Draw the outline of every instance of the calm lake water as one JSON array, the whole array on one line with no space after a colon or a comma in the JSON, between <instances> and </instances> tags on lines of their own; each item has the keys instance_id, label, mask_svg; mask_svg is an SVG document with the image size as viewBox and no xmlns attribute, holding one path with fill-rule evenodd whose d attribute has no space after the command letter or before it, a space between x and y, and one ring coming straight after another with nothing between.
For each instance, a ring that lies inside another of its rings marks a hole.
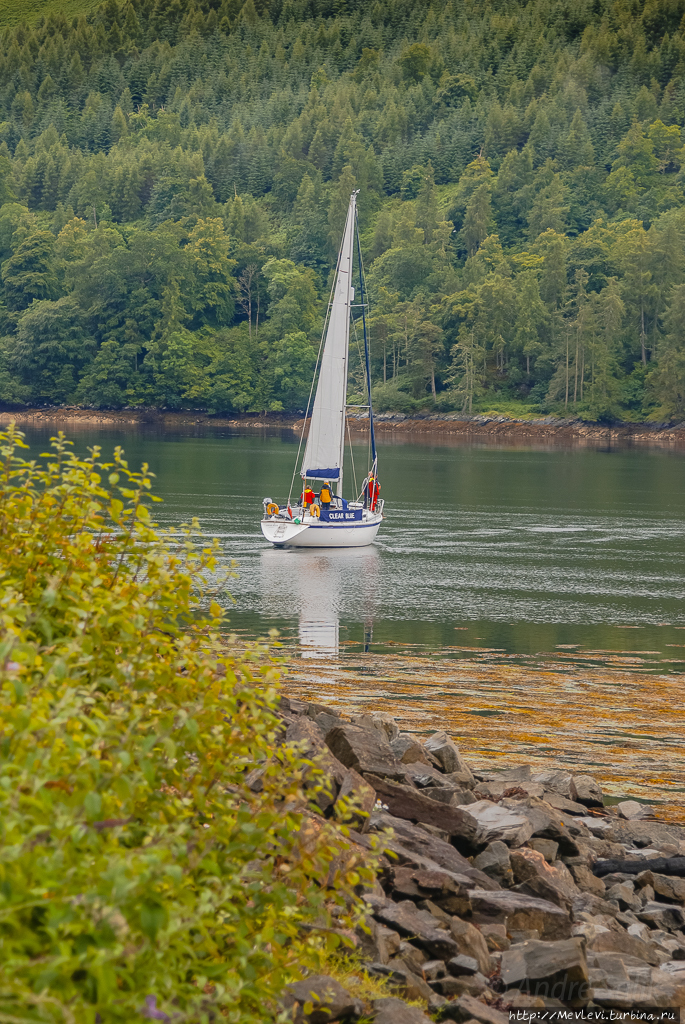
<instances>
[{"instance_id":1,"label":"calm lake water","mask_svg":"<svg viewBox=\"0 0 685 1024\"><path fill-rule=\"evenodd\" d=\"M526 763L542 768L552 765L595 774L611 799L636 798L659 806L659 814L682 822L685 797L685 704L682 685L685 655L685 455L661 449L518 448L475 445L450 437L412 443L380 439L380 475L387 516L374 546L352 551L289 551L269 548L258 526L265 495L282 503L290 486L298 443L290 431L237 432L189 428L185 434L143 429L71 429L78 451L97 443L108 456L121 443L134 469L147 460L165 503L154 506L160 524L170 527L197 517L207 533L219 538L227 563L236 560L238 576L232 583L231 625L240 636L255 638L279 629L288 671L283 683L289 692L339 706L346 712L390 711L403 728L421 735L435 728L448 729L475 768ZM26 432L36 452L44 451L52 430ZM366 473L366 445L355 447L358 480Z\"/></svg>"},{"instance_id":2,"label":"calm lake water","mask_svg":"<svg viewBox=\"0 0 685 1024\"><path fill-rule=\"evenodd\" d=\"M178 433L108 427L72 430L77 451L98 443L106 456L121 443L133 468L147 460L165 504L154 507L160 525L177 525L196 516L207 533L219 538L226 557L237 560L239 577L232 582L234 628L253 637L277 628L287 643L299 644L303 656L348 651L437 653L458 659L484 648L495 654L542 655L551 652L636 652L663 671L680 671L685 654L684 559L685 547L685 456L660 449L517 448L441 442L395 443L380 439L379 466L387 517L375 545L365 549L323 552L274 550L263 540L259 525L264 495L283 502L290 485L298 444L291 431L237 432L224 430ZM26 430L32 447L42 451L54 430ZM358 479L366 473L366 444L355 446ZM351 493L352 475L348 466L346 492Z\"/></svg>"}]
</instances>

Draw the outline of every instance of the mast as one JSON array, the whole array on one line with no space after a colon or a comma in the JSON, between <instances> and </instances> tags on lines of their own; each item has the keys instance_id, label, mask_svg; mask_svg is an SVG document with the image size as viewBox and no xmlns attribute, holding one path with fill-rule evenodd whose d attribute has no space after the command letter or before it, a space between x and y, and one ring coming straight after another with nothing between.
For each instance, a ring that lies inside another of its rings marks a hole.
<instances>
[{"instance_id":1,"label":"mast","mask_svg":"<svg viewBox=\"0 0 685 1024\"><path fill-rule=\"evenodd\" d=\"M338 259L316 393L303 461L299 472L303 479L328 479L337 482L336 494L342 496L343 464L351 303L354 293L352 280L357 190L351 194L343 237Z\"/></svg>"},{"instance_id":2,"label":"mast","mask_svg":"<svg viewBox=\"0 0 685 1024\"><path fill-rule=\"evenodd\" d=\"M366 305L364 287L363 270L358 225L355 210L355 222L359 277L363 327L367 387L369 407L370 437L372 452L372 463L374 474L376 470L376 451L374 426L371 391L370 354L366 322Z\"/></svg>"}]
</instances>

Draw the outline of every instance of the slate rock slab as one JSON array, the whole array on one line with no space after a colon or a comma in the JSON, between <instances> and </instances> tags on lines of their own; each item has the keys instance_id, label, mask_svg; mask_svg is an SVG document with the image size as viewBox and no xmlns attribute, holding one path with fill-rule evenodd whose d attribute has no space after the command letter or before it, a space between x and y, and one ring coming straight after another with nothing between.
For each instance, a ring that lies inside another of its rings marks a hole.
<instances>
[{"instance_id":1,"label":"slate rock slab","mask_svg":"<svg viewBox=\"0 0 685 1024\"><path fill-rule=\"evenodd\" d=\"M301 745L305 757L317 760L326 777L327 789L318 794L316 802L323 812L333 804L347 773L344 766L330 751L325 745L324 736L320 728L307 715L301 715L295 719L288 725L285 738L288 743L297 743ZM317 778L316 784L320 784Z\"/></svg>"},{"instance_id":2,"label":"slate rock slab","mask_svg":"<svg viewBox=\"0 0 685 1024\"><path fill-rule=\"evenodd\" d=\"M673 877L657 873L653 873L653 878L652 885L656 894L660 895L670 902L676 903L685 904L685 878Z\"/></svg>"},{"instance_id":3,"label":"slate rock slab","mask_svg":"<svg viewBox=\"0 0 685 1024\"><path fill-rule=\"evenodd\" d=\"M509 931L537 931L542 939L551 941L569 938L571 934L571 920L567 911L551 902L519 893L504 890L496 892L472 889L469 893L474 913L478 920L484 923L504 923Z\"/></svg>"},{"instance_id":4,"label":"slate rock slab","mask_svg":"<svg viewBox=\"0 0 685 1024\"><path fill-rule=\"evenodd\" d=\"M630 820L638 820L650 817L653 813L652 807L637 801L632 801L623 801L617 804L617 810L622 819Z\"/></svg>"},{"instance_id":5,"label":"slate rock slab","mask_svg":"<svg viewBox=\"0 0 685 1024\"><path fill-rule=\"evenodd\" d=\"M506 844L500 840L495 840L488 845L473 861L474 866L502 884L509 886L514 880L511 867L510 852Z\"/></svg>"},{"instance_id":6,"label":"slate rock slab","mask_svg":"<svg viewBox=\"0 0 685 1024\"><path fill-rule=\"evenodd\" d=\"M601 787L597 781L590 775L577 775L573 777L573 781L576 791L576 798L577 802L591 808L594 806L603 807L603 796Z\"/></svg>"},{"instance_id":7,"label":"slate rock slab","mask_svg":"<svg viewBox=\"0 0 685 1024\"><path fill-rule=\"evenodd\" d=\"M417 866L423 866L431 869L440 868L471 879L475 885L482 889L499 888L496 882L472 866L470 862L449 843L435 836L431 835L420 827L384 811L374 810L370 822L370 829L377 831L392 829L394 833L394 839L386 840L385 848L397 855L400 864L410 862Z\"/></svg>"},{"instance_id":8,"label":"slate rock slab","mask_svg":"<svg viewBox=\"0 0 685 1024\"><path fill-rule=\"evenodd\" d=\"M477 823L478 828L477 839L480 844L487 844L498 840L506 842L511 845L520 845L533 835L533 827L527 817L487 800L480 800L456 809L467 812Z\"/></svg>"},{"instance_id":9,"label":"slate rock slab","mask_svg":"<svg viewBox=\"0 0 685 1024\"><path fill-rule=\"evenodd\" d=\"M531 776L532 781L541 783L546 791L557 794L575 803L577 794L571 773L560 770L552 770L550 771L535 772Z\"/></svg>"},{"instance_id":10,"label":"slate rock slab","mask_svg":"<svg viewBox=\"0 0 685 1024\"><path fill-rule=\"evenodd\" d=\"M388 964L372 963L365 968L370 975L387 980L391 987L401 992L408 998L414 1000L422 999L427 1000L432 994L432 990L425 981L409 968L403 960L393 959Z\"/></svg>"},{"instance_id":11,"label":"slate rock slab","mask_svg":"<svg viewBox=\"0 0 685 1024\"><path fill-rule=\"evenodd\" d=\"M424 741L424 748L438 760L446 773L458 772L462 775L472 780L473 776L468 766L464 761L457 747L444 731L437 731Z\"/></svg>"},{"instance_id":12,"label":"slate rock slab","mask_svg":"<svg viewBox=\"0 0 685 1024\"><path fill-rule=\"evenodd\" d=\"M675 931L685 928L685 912L682 907L674 904L667 904L654 901L648 901L637 915L639 920L652 926L667 931Z\"/></svg>"},{"instance_id":13,"label":"slate rock slab","mask_svg":"<svg viewBox=\"0 0 685 1024\"><path fill-rule=\"evenodd\" d=\"M372 1002L374 1024L432 1024L432 1022L420 1008L413 1006L409 1006L402 1000L390 997L377 999Z\"/></svg>"},{"instance_id":14,"label":"slate rock slab","mask_svg":"<svg viewBox=\"0 0 685 1024\"><path fill-rule=\"evenodd\" d=\"M392 778L402 782L405 776L402 766L393 753L386 735L384 731L371 728L363 728L354 724L344 723L333 728L326 734L325 741L332 754L346 767L354 769L362 775L369 772L379 776Z\"/></svg>"},{"instance_id":15,"label":"slate rock slab","mask_svg":"<svg viewBox=\"0 0 685 1024\"><path fill-rule=\"evenodd\" d=\"M550 942L531 940L517 944L502 953L500 977L506 988L516 987L540 996L568 1001L572 1000L587 1001L589 997L588 970L583 941L578 937Z\"/></svg>"},{"instance_id":16,"label":"slate rock slab","mask_svg":"<svg viewBox=\"0 0 685 1024\"><path fill-rule=\"evenodd\" d=\"M388 808L391 814L404 819L433 825L460 839L466 847L473 847L477 844L478 824L465 808L447 806L429 798L416 789L367 773L365 778L375 791L377 796Z\"/></svg>"},{"instance_id":17,"label":"slate rock slab","mask_svg":"<svg viewBox=\"0 0 685 1024\"><path fill-rule=\"evenodd\" d=\"M450 974L456 977L474 975L478 972L479 967L478 961L474 958L464 954L460 954L447 962L446 966Z\"/></svg>"},{"instance_id":18,"label":"slate rock slab","mask_svg":"<svg viewBox=\"0 0 685 1024\"><path fill-rule=\"evenodd\" d=\"M339 982L327 975L315 975L288 986L282 1000L286 1008L298 1007L296 1019L307 1024L330 1024L334 1021L346 1020L351 1021L358 1020L364 1014L364 1007L362 1002L349 994ZM309 1003L313 1004L313 1009L306 1014L302 1008Z\"/></svg>"},{"instance_id":19,"label":"slate rock slab","mask_svg":"<svg viewBox=\"0 0 685 1024\"><path fill-rule=\"evenodd\" d=\"M460 954L473 959L478 963L479 970L486 976L490 974L492 969L492 962L486 941L483 935L474 925L455 916L450 922L450 931L458 946Z\"/></svg>"},{"instance_id":20,"label":"slate rock slab","mask_svg":"<svg viewBox=\"0 0 685 1024\"><path fill-rule=\"evenodd\" d=\"M606 931L599 932L588 940L588 948L595 952L612 952L624 954L639 959L648 964L656 965L659 959L651 945L634 936L627 933L627 931L612 928Z\"/></svg>"},{"instance_id":21,"label":"slate rock slab","mask_svg":"<svg viewBox=\"0 0 685 1024\"><path fill-rule=\"evenodd\" d=\"M462 995L456 1002L442 1008L442 1020L450 1020L460 1022L466 1022L475 1021L479 1024L509 1024L509 1014L487 1005L471 995Z\"/></svg>"},{"instance_id":22,"label":"slate rock slab","mask_svg":"<svg viewBox=\"0 0 685 1024\"><path fill-rule=\"evenodd\" d=\"M402 936L411 938L434 959L447 960L458 955L460 951L456 942L449 932L437 927L437 922L427 911L419 911L409 900L398 903L387 903L384 907L373 907L373 916L381 923L395 930Z\"/></svg>"},{"instance_id":23,"label":"slate rock slab","mask_svg":"<svg viewBox=\"0 0 685 1024\"><path fill-rule=\"evenodd\" d=\"M353 769L346 769L336 800L335 807L336 817L341 820L345 820L351 827L356 828L363 832L367 831L369 816L376 803L376 794L373 788ZM354 800L356 808L350 817L347 809L343 815L342 800Z\"/></svg>"},{"instance_id":24,"label":"slate rock slab","mask_svg":"<svg viewBox=\"0 0 685 1024\"><path fill-rule=\"evenodd\" d=\"M430 766L430 762L422 745L415 737L407 733L400 733L398 737L391 741L390 745L393 753L398 760L405 764L421 764L425 766Z\"/></svg>"}]
</instances>

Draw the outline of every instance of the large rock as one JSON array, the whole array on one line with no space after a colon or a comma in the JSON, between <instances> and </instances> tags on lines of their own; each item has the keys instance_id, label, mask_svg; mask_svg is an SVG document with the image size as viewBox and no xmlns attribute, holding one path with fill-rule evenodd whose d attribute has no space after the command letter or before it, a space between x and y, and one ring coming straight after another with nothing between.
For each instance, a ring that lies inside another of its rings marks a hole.
<instances>
[{"instance_id":1,"label":"large rock","mask_svg":"<svg viewBox=\"0 0 685 1024\"><path fill-rule=\"evenodd\" d=\"M532 781L540 783L547 792L557 794L565 798L570 801L576 801L577 795L575 787L571 773L560 770L536 772L531 775Z\"/></svg>"},{"instance_id":2,"label":"large rock","mask_svg":"<svg viewBox=\"0 0 685 1024\"><path fill-rule=\"evenodd\" d=\"M540 879L566 899L571 900L579 893L569 869L561 862L551 866L546 860L542 852L524 847L511 852L511 866L516 883L521 884L536 878ZM558 898L552 901L558 903Z\"/></svg>"},{"instance_id":3,"label":"large rock","mask_svg":"<svg viewBox=\"0 0 685 1024\"><path fill-rule=\"evenodd\" d=\"M617 804L617 809L619 814L622 818L630 821L635 820L639 820L653 816L653 810L651 806L634 801L622 801Z\"/></svg>"},{"instance_id":4,"label":"large rock","mask_svg":"<svg viewBox=\"0 0 685 1024\"><path fill-rule=\"evenodd\" d=\"M384 837L383 848L395 856L397 862L431 870L442 868L459 876L469 877L480 889L498 888L497 884L486 875L472 866L470 862L449 843L430 834L420 827L383 811L374 810L369 827L374 831L392 829L394 836L390 839Z\"/></svg>"},{"instance_id":5,"label":"large rock","mask_svg":"<svg viewBox=\"0 0 685 1024\"><path fill-rule=\"evenodd\" d=\"M352 724L356 725L364 729L369 729L377 731L391 743L398 737L400 732L395 720L389 713L377 712L377 713L352 716Z\"/></svg>"},{"instance_id":6,"label":"large rock","mask_svg":"<svg viewBox=\"0 0 685 1024\"><path fill-rule=\"evenodd\" d=\"M656 894L660 895L670 902L685 904L685 878L681 878L664 875L656 873L653 877L652 885Z\"/></svg>"},{"instance_id":7,"label":"large rock","mask_svg":"<svg viewBox=\"0 0 685 1024\"><path fill-rule=\"evenodd\" d=\"M577 816L585 816L587 813L587 808L582 804L571 800L557 793L546 791L544 796L545 802L558 811Z\"/></svg>"},{"instance_id":8,"label":"large rock","mask_svg":"<svg viewBox=\"0 0 685 1024\"><path fill-rule=\"evenodd\" d=\"M375 963L365 967L369 974L386 980L392 988L401 992L410 1000L427 1000L432 996L433 991L424 980L403 961L398 959L393 959L387 965Z\"/></svg>"},{"instance_id":9,"label":"large rock","mask_svg":"<svg viewBox=\"0 0 685 1024\"><path fill-rule=\"evenodd\" d=\"M379 922L391 928L407 938L413 938L413 942L429 953L431 957L442 960L446 960L459 954L460 950L454 938L445 930L437 927L437 923L428 911L419 911L411 901L407 900L399 903L387 903L373 908L373 915Z\"/></svg>"},{"instance_id":10,"label":"large rock","mask_svg":"<svg viewBox=\"0 0 685 1024\"><path fill-rule=\"evenodd\" d=\"M401 762L405 764L421 764L425 766L430 766L430 762L422 745L415 737L407 733L400 733L399 736L390 742L391 749L396 758Z\"/></svg>"},{"instance_id":11,"label":"large rock","mask_svg":"<svg viewBox=\"0 0 685 1024\"><path fill-rule=\"evenodd\" d=\"M509 847L499 839L488 844L488 846L472 860L474 866L503 885L507 887L514 882L511 865Z\"/></svg>"},{"instance_id":12,"label":"large rock","mask_svg":"<svg viewBox=\"0 0 685 1024\"><path fill-rule=\"evenodd\" d=\"M530 940L513 946L502 954L500 976L506 988L516 987L539 996L558 999L565 1002L574 1001L587 1002L589 995L587 963L582 940L578 938L570 938L565 940L549 942Z\"/></svg>"},{"instance_id":13,"label":"large rock","mask_svg":"<svg viewBox=\"0 0 685 1024\"><path fill-rule=\"evenodd\" d=\"M669 931L675 931L685 928L685 912L681 906L650 901L646 903L637 915L639 920L654 927Z\"/></svg>"},{"instance_id":14,"label":"large rock","mask_svg":"<svg viewBox=\"0 0 685 1024\"><path fill-rule=\"evenodd\" d=\"M492 969L492 961L485 938L478 929L468 922L454 916L450 923L450 932L458 947L460 954L477 960L479 970L485 975L489 975Z\"/></svg>"},{"instance_id":15,"label":"large rock","mask_svg":"<svg viewBox=\"0 0 685 1024\"><path fill-rule=\"evenodd\" d=\"M398 933L369 917L362 925L358 926L355 932L359 949L366 960L386 964L399 952L401 939Z\"/></svg>"},{"instance_id":16,"label":"large rock","mask_svg":"<svg viewBox=\"0 0 685 1024\"><path fill-rule=\"evenodd\" d=\"M369 816L376 803L376 794L373 788L353 769L347 769L339 789L335 804L335 817L348 823L353 827L364 833L368 828L368 822Z\"/></svg>"},{"instance_id":17,"label":"large rock","mask_svg":"<svg viewBox=\"0 0 685 1024\"><path fill-rule=\"evenodd\" d=\"M533 833L533 827L527 817L487 800L481 800L474 803L457 808L468 813L478 824L477 841L481 844L487 844L497 840L503 841L513 846L522 845Z\"/></svg>"},{"instance_id":18,"label":"large rock","mask_svg":"<svg viewBox=\"0 0 685 1024\"><path fill-rule=\"evenodd\" d=\"M324 789L316 796L316 803L322 811L327 810L335 801L346 776L345 766L326 748L322 731L309 717L303 715L294 719L287 727L285 738L287 743L297 743L301 748L305 757L316 761L324 774L324 779L313 777L311 785L324 785Z\"/></svg>"},{"instance_id":19,"label":"large rock","mask_svg":"<svg viewBox=\"0 0 685 1024\"><path fill-rule=\"evenodd\" d=\"M572 860L569 858L566 863L576 885L583 892L588 892L601 897L605 894L606 887L603 881L594 874L586 862L580 858L575 858Z\"/></svg>"},{"instance_id":20,"label":"large rock","mask_svg":"<svg viewBox=\"0 0 685 1024\"><path fill-rule=\"evenodd\" d=\"M476 889L469 892L475 919L484 923L505 923L508 932L537 931L542 939L555 940L570 938L571 933L571 923L569 913L551 902L522 894L504 890L497 892L490 892Z\"/></svg>"},{"instance_id":21,"label":"large rock","mask_svg":"<svg viewBox=\"0 0 685 1024\"><path fill-rule=\"evenodd\" d=\"M471 995L462 995L457 1001L442 1009L442 1019L463 1022L470 1022L475 1021L479 1024L509 1024L509 1014L487 1005Z\"/></svg>"},{"instance_id":22,"label":"large rock","mask_svg":"<svg viewBox=\"0 0 685 1024\"><path fill-rule=\"evenodd\" d=\"M355 724L344 723L333 728L326 734L325 741L331 752L345 767L354 769L361 774L369 773L402 781L405 776L402 766L393 753L386 735L384 731L371 728L363 728Z\"/></svg>"},{"instance_id":23,"label":"large rock","mask_svg":"<svg viewBox=\"0 0 685 1024\"><path fill-rule=\"evenodd\" d=\"M659 958L652 947L647 943L619 928L611 928L606 931L599 932L588 939L588 948L595 952L611 952L625 954L652 965L658 965Z\"/></svg>"},{"instance_id":24,"label":"large rock","mask_svg":"<svg viewBox=\"0 0 685 1024\"><path fill-rule=\"evenodd\" d=\"M521 794L541 798L545 791L541 784L529 781L513 782L502 780L496 780L489 782L482 782L475 787L474 792L477 798L494 800L498 800L506 794L508 796Z\"/></svg>"},{"instance_id":25,"label":"large rock","mask_svg":"<svg viewBox=\"0 0 685 1024\"><path fill-rule=\"evenodd\" d=\"M471 905L468 893L471 883L467 877L441 871L433 871L419 868L405 867L395 867L392 885L394 895L407 897L415 902L429 900L440 910L448 914L470 915Z\"/></svg>"},{"instance_id":26,"label":"large rock","mask_svg":"<svg viewBox=\"0 0 685 1024\"><path fill-rule=\"evenodd\" d=\"M462 776L473 778L471 771L462 758L457 746L442 730L434 733L424 741L424 748L438 760L446 773L453 773L457 772Z\"/></svg>"},{"instance_id":27,"label":"large rock","mask_svg":"<svg viewBox=\"0 0 685 1024\"><path fill-rule=\"evenodd\" d=\"M597 781L590 775L579 775L573 777L573 781L576 791L576 798L577 802L591 808L594 806L603 807L603 796L601 787Z\"/></svg>"},{"instance_id":28,"label":"large rock","mask_svg":"<svg viewBox=\"0 0 685 1024\"><path fill-rule=\"evenodd\" d=\"M288 986L282 1001L287 1008L296 1008L296 1019L311 1024L329 1024L333 1021L346 1020L358 1020L364 1013L363 1003L348 993L338 981L326 975L315 975ZM313 1009L305 1014L302 1008L309 1003L313 1004Z\"/></svg>"},{"instance_id":29,"label":"large rock","mask_svg":"<svg viewBox=\"0 0 685 1024\"><path fill-rule=\"evenodd\" d=\"M467 850L473 848L477 842L478 827L476 822L464 808L448 806L439 803L413 788L367 773L366 779L374 789L378 798L387 806L392 815L414 822L421 822L438 827L457 839Z\"/></svg>"},{"instance_id":30,"label":"large rock","mask_svg":"<svg viewBox=\"0 0 685 1024\"><path fill-rule=\"evenodd\" d=\"M373 1000L373 1020L374 1024L432 1024L430 1018L419 1008L415 1006L410 1006L402 1000L392 997Z\"/></svg>"},{"instance_id":31,"label":"large rock","mask_svg":"<svg viewBox=\"0 0 685 1024\"><path fill-rule=\"evenodd\" d=\"M407 782L412 782L418 789L425 789L429 787L438 787L445 788L445 782L446 776L438 769L432 765L427 765L422 762L412 762L404 765L405 775Z\"/></svg>"},{"instance_id":32,"label":"large rock","mask_svg":"<svg viewBox=\"0 0 685 1024\"><path fill-rule=\"evenodd\" d=\"M600 952L588 950L587 959L590 982L594 987L616 991L626 991L630 986L640 985L647 988L650 984L652 968L645 961L624 953L610 952Z\"/></svg>"}]
</instances>

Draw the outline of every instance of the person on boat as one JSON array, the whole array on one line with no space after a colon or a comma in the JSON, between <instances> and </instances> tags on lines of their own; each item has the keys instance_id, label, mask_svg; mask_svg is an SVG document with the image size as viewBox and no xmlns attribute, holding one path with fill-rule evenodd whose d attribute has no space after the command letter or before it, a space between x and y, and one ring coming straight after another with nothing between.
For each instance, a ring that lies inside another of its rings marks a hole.
<instances>
[{"instance_id":1,"label":"person on boat","mask_svg":"<svg viewBox=\"0 0 685 1024\"><path fill-rule=\"evenodd\" d=\"M381 485L373 475L369 481L369 507L373 513L376 511L376 504L381 491Z\"/></svg>"},{"instance_id":2,"label":"person on boat","mask_svg":"<svg viewBox=\"0 0 685 1024\"><path fill-rule=\"evenodd\" d=\"M324 481L319 496L319 502L322 508L326 509L330 508L332 498L330 481Z\"/></svg>"},{"instance_id":3,"label":"person on boat","mask_svg":"<svg viewBox=\"0 0 685 1024\"><path fill-rule=\"evenodd\" d=\"M369 478L366 489L366 503L372 512L375 511L378 498L381 487L380 483L371 475Z\"/></svg>"},{"instance_id":4,"label":"person on boat","mask_svg":"<svg viewBox=\"0 0 685 1024\"><path fill-rule=\"evenodd\" d=\"M315 495L311 487L307 486L303 492L301 499L301 503L305 508L312 504L315 500Z\"/></svg>"}]
</instances>

